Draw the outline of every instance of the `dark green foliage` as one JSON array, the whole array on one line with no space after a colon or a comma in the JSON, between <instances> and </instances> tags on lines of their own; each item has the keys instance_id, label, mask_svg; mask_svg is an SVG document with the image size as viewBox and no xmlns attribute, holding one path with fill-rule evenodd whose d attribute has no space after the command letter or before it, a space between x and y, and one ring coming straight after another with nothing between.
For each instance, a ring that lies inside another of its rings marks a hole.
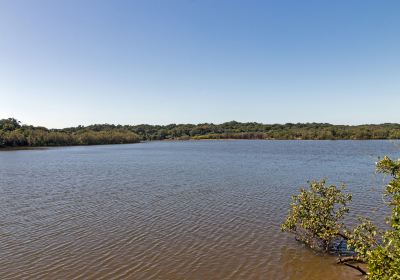
<instances>
[{"instance_id":1,"label":"dark green foliage","mask_svg":"<svg viewBox=\"0 0 400 280\"><path fill-rule=\"evenodd\" d=\"M0 131L11 131L21 127L20 122L13 118L10 118L6 119L1 119L0 122Z\"/></svg>"},{"instance_id":2,"label":"dark green foliage","mask_svg":"<svg viewBox=\"0 0 400 280\"><path fill-rule=\"evenodd\" d=\"M19 122L14 119L7 119L3 120L0 120L0 147L41 146L55 146L78 145L114 144L131 143L135 143L140 141L139 136L133 132L125 128L114 126L97 126L85 127L81 126L73 129L61 129L63 130L53 129L50 130L42 127L36 127L24 125L21 126Z\"/></svg>"},{"instance_id":3,"label":"dark green foliage","mask_svg":"<svg viewBox=\"0 0 400 280\"><path fill-rule=\"evenodd\" d=\"M152 140L165 140L172 139L177 140L200 139L276 139L289 140L293 139L318 140L361 139L400 139L400 124L361 125L357 126L333 125L324 123L270 124L264 124L252 122L244 123L232 121L217 125L210 123L196 124L198 125L188 124L151 125L142 124L138 125L120 125L100 124L59 129L51 129L22 125L17 120L11 118L0 120L0 146L36 146L94 144L127 143Z\"/></svg>"},{"instance_id":4,"label":"dark green foliage","mask_svg":"<svg viewBox=\"0 0 400 280\"><path fill-rule=\"evenodd\" d=\"M140 135L142 140L155 140L174 139L178 140L195 139L276 139L289 140L293 139L316 140L363 139L400 139L400 124L389 124L371 125L349 126L314 123L296 124L265 124L250 122L252 123L241 123L232 121L218 125L210 123L205 123L196 125L190 124L172 124L164 126L156 125L147 125L125 126L123 127Z\"/></svg>"}]
</instances>

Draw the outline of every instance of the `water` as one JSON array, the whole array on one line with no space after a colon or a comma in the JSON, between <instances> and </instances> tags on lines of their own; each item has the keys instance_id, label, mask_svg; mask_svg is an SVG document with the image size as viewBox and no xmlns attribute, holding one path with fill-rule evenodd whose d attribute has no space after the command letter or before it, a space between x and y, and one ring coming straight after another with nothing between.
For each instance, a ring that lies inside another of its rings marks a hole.
<instances>
[{"instance_id":1,"label":"water","mask_svg":"<svg viewBox=\"0 0 400 280\"><path fill-rule=\"evenodd\" d=\"M328 178L331 183L346 183L354 195L352 214L366 214L381 222L385 211L381 204L381 178L374 175L374 163L378 157L388 154L398 158L400 148L390 141L188 141L184 142L155 142L127 145L73 147L0 152L0 279L305 279L360 279L359 273L343 266L335 265L335 258L318 254L302 246L291 235L280 232L279 226L286 215L291 196L310 179Z\"/></svg>"}]
</instances>

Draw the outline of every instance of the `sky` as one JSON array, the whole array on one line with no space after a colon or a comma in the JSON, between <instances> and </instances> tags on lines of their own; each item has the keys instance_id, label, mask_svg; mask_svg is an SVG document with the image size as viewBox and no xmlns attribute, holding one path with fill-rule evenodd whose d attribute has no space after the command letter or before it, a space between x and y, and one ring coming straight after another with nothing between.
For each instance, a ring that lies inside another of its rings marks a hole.
<instances>
[{"instance_id":1,"label":"sky","mask_svg":"<svg viewBox=\"0 0 400 280\"><path fill-rule=\"evenodd\" d=\"M0 0L0 118L15 117L23 123L57 128L98 123L135 124L203 123L207 122L220 123L233 120L268 123L327 122L335 124L354 124L400 122L400 1L338 0L273 1L233 0L159 0L128 1L52 0Z\"/></svg>"}]
</instances>

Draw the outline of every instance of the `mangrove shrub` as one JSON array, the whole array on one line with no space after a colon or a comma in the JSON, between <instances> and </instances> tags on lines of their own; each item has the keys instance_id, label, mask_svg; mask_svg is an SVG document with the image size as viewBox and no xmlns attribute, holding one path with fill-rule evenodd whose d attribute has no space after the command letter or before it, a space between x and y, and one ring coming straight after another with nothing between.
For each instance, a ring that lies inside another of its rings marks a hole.
<instances>
[{"instance_id":1,"label":"mangrove shrub","mask_svg":"<svg viewBox=\"0 0 400 280\"><path fill-rule=\"evenodd\" d=\"M283 231L294 233L297 239L304 242L313 248L321 249L328 252L335 240L345 240L349 249L352 253L351 257L340 258L337 262L347 265L360 271L370 280L400 280L400 160L395 161L387 157L385 157L376 164L377 171L391 177L384 191L385 202L391 213L387 218L387 227L380 229L367 217L358 217L359 224L352 228L347 228L343 222L344 215L349 212L347 206L351 199L351 194L344 192L344 186L339 187L326 185L325 181L311 182L308 189L303 188L298 195L292 197L292 201L288 215L281 227ZM363 263L366 270L357 264Z\"/></svg>"}]
</instances>

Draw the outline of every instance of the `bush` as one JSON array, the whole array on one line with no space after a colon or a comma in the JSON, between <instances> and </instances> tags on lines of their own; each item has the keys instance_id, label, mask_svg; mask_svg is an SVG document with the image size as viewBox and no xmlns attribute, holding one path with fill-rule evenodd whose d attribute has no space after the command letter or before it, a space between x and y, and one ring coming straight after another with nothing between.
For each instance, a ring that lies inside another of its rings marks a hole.
<instances>
[{"instance_id":1,"label":"bush","mask_svg":"<svg viewBox=\"0 0 400 280\"><path fill-rule=\"evenodd\" d=\"M302 188L299 194L292 197L291 208L285 222L282 224L281 229L295 234L297 239L307 244L312 248L327 251L331 248L333 242L343 235L344 225L342 221L344 214L348 213L347 205L352 199L352 195L344 192L344 185L339 188L333 185L327 186L325 180L319 181L313 181L309 183L309 189Z\"/></svg>"},{"instance_id":2,"label":"bush","mask_svg":"<svg viewBox=\"0 0 400 280\"><path fill-rule=\"evenodd\" d=\"M342 222L344 216L348 211L347 205L351 200L351 194L344 193L344 187L326 186L325 181L317 182L311 182L309 188L300 190L300 194L293 196L288 216L280 228L284 231L294 233L298 239L312 247L328 251L333 241L339 238L346 240L348 247L354 254L350 258L339 259L338 263L342 263L354 268L367 275L368 280L400 280L400 160L394 161L386 156L375 165L378 172L391 176L390 182L386 185L384 194L387 200L387 206L391 209L391 214L387 219L388 226L385 230L379 229L366 217L359 217L359 224L349 231ZM354 263L365 263L368 268L366 272Z\"/></svg>"}]
</instances>

